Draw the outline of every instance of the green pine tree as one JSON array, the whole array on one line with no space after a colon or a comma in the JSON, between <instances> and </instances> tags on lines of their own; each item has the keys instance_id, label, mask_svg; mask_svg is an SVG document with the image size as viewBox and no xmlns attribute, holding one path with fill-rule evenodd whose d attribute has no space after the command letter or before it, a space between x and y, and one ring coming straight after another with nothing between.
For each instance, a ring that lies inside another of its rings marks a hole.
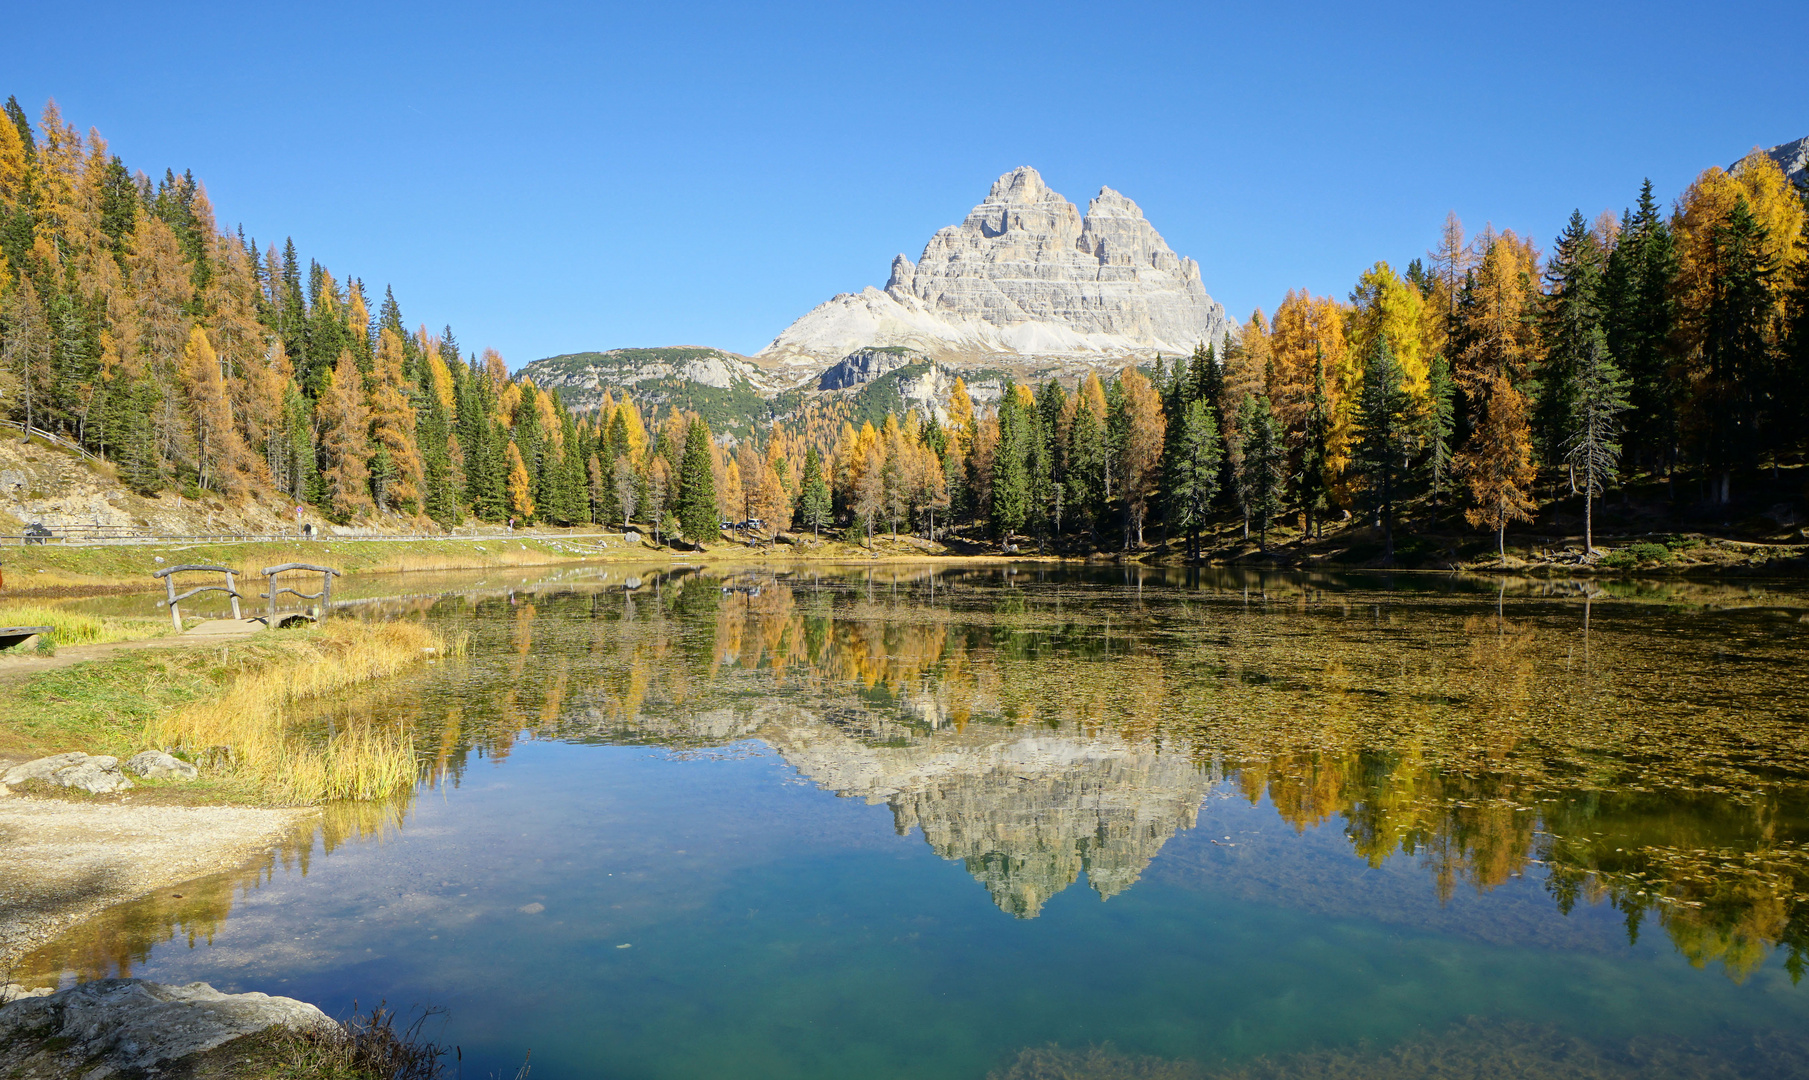
<instances>
[{"instance_id":1,"label":"green pine tree","mask_svg":"<svg viewBox=\"0 0 1809 1080\"><path fill-rule=\"evenodd\" d=\"M1708 420L1705 460L1710 469L1715 502L1725 504L1731 501L1731 476L1735 470L1753 465L1758 447L1759 391L1772 375L1770 348L1765 333L1774 300L1772 279L1776 270L1765 251L1769 231L1752 213L1744 197L1739 197L1725 222L1714 229L1713 237L1718 269L1705 319L1703 351L1708 373L1703 389Z\"/></svg>"},{"instance_id":2,"label":"green pine tree","mask_svg":"<svg viewBox=\"0 0 1809 1080\"><path fill-rule=\"evenodd\" d=\"M1563 459L1563 447L1569 435L1578 371L1601 325L1602 252L1599 244L1579 211L1574 210L1563 233L1558 238L1546 274L1548 284L1542 322L1545 354L1539 377L1534 424L1540 456L1548 465L1557 466Z\"/></svg>"},{"instance_id":3,"label":"green pine tree","mask_svg":"<svg viewBox=\"0 0 1809 1080\"><path fill-rule=\"evenodd\" d=\"M1314 388L1301 434L1301 465L1297 482L1297 496L1305 518L1307 537L1316 535L1316 526L1322 525L1323 514L1329 505L1326 471L1332 418L1325 378L1323 349L1319 349L1315 358Z\"/></svg>"},{"instance_id":4,"label":"green pine tree","mask_svg":"<svg viewBox=\"0 0 1809 1080\"><path fill-rule=\"evenodd\" d=\"M1429 366L1427 407L1422 417L1420 440L1427 452L1426 463L1431 484L1433 523L1436 527L1444 487L1450 478L1452 457L1453 435L1455 428L1455 386L1449 363L1441 352L1433 357Z\"/></svg>"},{"instance_id":5,"label":"green pine tree","mask_svg":"<svg viewBox=\"0 0 1809 1080\"><path fill-rule=\"evenodd\" d=\"M1608 353L1616 359L1629 378L1628 446L1634 459L1650 468L1674 465L1680 440L1679 417L1683 394L1670 351L1676 308L1670 287L1679 269L1674 238L1647 180L1643 183L1636 210L1627 212L1603 279L1603 304Z\"/></svg>"},{"instance_id":6,"label":"green pine tree","mask_svg":"<svg viewBox=\"0 0 1809 1080\"><path fill-rule=\"evenodd\" d=\"M1188 536L1190 556L1197 559L1200 551L1199 536L1217 493L1222 452L1216 423L1209 402L1196 397L1184 406L1174 427L1176 431L1172 453L1167 457L1164 482L1168 527Z\"/></svg>"},{"instance_id":7,"label":"green pine tree","mask_svg":"<svg viewBox=\"0 0 1809 1080\"><path fill-rule=\"evenodd\" d=\"M1030 458L1035 426L1034 412L1021 404L1015 382L1007 386L999 406L1000 438L993 465L993 502L992 523L995 534L1003 541L1026 524L1031 508Z\"/></svg>"},{"instance_id":8,"label":"green pine tree","mask_svg":"<svg viewBox=\"0 0 1809 1080\"><path fill-rule=\"evenodd\" d=\"M1415 419L1413 398L1406 388L1405 375L1385 336L1378 334L1367 358L1357 420L1356 467L1362 477L1368 501L1384 531L1384 561L1392 561L1394 552L1394 518L1398 484L1412 446L1412 431Z\"/></svg>"},{"instance_id":9,"label":"green pine tree","mask_svg":"<svg viewBox=\"0 0 1809 1080\"><path fill-rule=\"evenodd\" d=\"M811 528L815 537L820 537L820 528L831 521L832 501L828 485L823 475L822 460L817 448L813 445L807 449L803 468L799 506L802 524Z\"/></svg>"},{"instance_id":10,"label":"green pine tree","mask_svg":"<svg viewBox=\"0 0 1809 1080\"><path fill-rule=\"evenodd\" d=\"M1242 439L1243 459L1237 477L1239 497L1248 519L1254 519L1258 525L1260 546L1266 548L1266 529L1281 507L1285 493L1287 452L1278 420L1266 395L1252 394L1240 401L1238 420Z\"/></svg>"},{"instance_id":11,"label":"green pine tree","mask_svg":"<svg viewBox=\"0 0 1809 1080\"><path fill-rule=\"evenodd\" d=\"M1601 495L1606 484L1616 478L1620 455L1619 418L1628 408L1625 379L1608 352L1603 331L1597 327L1576 366L1571 394L1570 434L1566 444L1566 460L1578 478L1585 500L1585 552L1593 553L1593 501Z\"/></svg>"},{"instance_id":12,"label":"green pine tree","mask_svg":"<svg viewBox=\"0 0 1809 1080\"><path fill-rule=\"evenodd\" d=\"M677 511L682 535L694 545L720 537L720 519L716 501L711 450L711 434L707 423L700 416L688 425L679 474L679 489Z\"/></svg>"}]
</instances>

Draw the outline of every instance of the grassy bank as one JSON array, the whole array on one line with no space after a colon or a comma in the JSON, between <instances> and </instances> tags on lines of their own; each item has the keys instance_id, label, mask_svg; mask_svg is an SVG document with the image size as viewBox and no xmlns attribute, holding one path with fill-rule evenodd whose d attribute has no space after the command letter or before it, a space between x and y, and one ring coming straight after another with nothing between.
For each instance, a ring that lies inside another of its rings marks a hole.
<instances>
[{"instance_id":1,"label":"grassy bank","mask_svg":"<svg viewBox=\"0 0 1809 1080\"><path fill-rule=\"evenodd\" d=\"M412 786L416 773L412 741L369 725L349 724L324 740L303 738L287 728L293 704L391 676L463 648L416 624L339 621L322 628L265 633L214 648L133 651L0 685L0 753L27 758L73 750L124 757L147 748L169 749L204 765L202 782L153 788L185 801L239 801L308 803L337 798L378 798Z\"/></svg>"},{"instance_id":2,"label":"grassy bank","mask_svg":"<svg viewBox=\"0 0 1809 1080\"><path fill-rule=\"evenodd\" d=\"M170 544L71 546L55 544L0 548L0 562L4 563L5 595L14 596L88 589L162 589L161 583L149 576L157 569L182 563L224 565L251 576L263 567L292 561L331 566L347 573L417 572L543 566L575 561L646 556L648 549L614 540L600 544L595 536L568 537L553 535L408 540L334 539L257 542L214 541Z\"/></svg>"}]
</instances>

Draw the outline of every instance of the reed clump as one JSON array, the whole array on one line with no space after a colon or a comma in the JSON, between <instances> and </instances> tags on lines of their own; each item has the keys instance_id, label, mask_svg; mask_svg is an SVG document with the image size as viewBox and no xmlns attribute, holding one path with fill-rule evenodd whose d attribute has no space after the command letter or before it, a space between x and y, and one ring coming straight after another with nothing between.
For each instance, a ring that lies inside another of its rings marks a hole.
<instances>
[{"instance_id":1,"label":"reed clump","mask_svg":"<svg viewBox=\"0 0 1809 1080\"><path fill-rule=\"evenodd\" d=\"M100 618L51 606L6 604L0 606L0 626L48 626L52 628L49 635L60 647L159 637L169 632L168 620Z\"/></svg>"},{"instance_id":2,"label":"reed clump","mask_svg":"<svg viewBox=\"0 0 1809 1080\"><path fill-rule=\"evenodd\" d=\"M293 704L396 675L430 659L461 656L465 645L413 622L338 622L321 629L285 656L235 676L220 694L164 713L146 725L146 744L176 748L194 757L218 761L280 802L307 803L341 799L379 799L411 789L417 777L417 760L412 735L364 720L352 720L324 738L311 738L290 729L290 711Z\"/></svg>"}]
</instances>

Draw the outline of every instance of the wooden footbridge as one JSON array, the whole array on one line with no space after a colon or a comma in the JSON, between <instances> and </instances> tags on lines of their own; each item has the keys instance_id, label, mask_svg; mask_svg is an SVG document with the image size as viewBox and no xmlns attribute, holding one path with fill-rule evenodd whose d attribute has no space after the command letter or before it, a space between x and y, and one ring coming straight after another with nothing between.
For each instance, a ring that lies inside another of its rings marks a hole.
<instances>
[{"instance_id":1,"label":"wooden footbridge","mask_svg":"<svg viewBox=\"0 0 1809 1080\"><path fill-rule=\"evenodd\" d=\"M164 580L168 597L163 606L168 606L176 633L184 633L179 603L201 593L224 592L230 600L232 619L205 622L186 632L193 634L213 634L250 633L262 629L290 626L300 622L317 622L324 618L331 603L333 579L342 573L334 568L302 563L287 563L263 568L264 590L255 598L268 601L265 615L245 618L240 601L245 598L238 588L237 571L225 566L198 564L184 564L155 571L152 576ZM283 574L320 574L319 592L304 592L291 586L279 587L278 580ZM211 583L200 584L177 593L176 574L220 574L225 584ZM284 612L278 597L290 594L302 600L317 600L321 603Z\"/></svg>"}]
</instances>

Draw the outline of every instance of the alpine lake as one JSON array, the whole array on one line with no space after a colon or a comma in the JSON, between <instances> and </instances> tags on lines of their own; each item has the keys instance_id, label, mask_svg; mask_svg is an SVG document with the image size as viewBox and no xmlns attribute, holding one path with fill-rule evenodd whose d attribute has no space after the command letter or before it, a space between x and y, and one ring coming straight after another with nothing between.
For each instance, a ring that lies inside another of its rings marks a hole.
<instances>
[{"instance_id":1,"label":"alpine lake","mask_svg":"<svg viewBox=\"0 0 1809 1080\"><path fill-rule=\"evenodd\" d=\"M422 759L416 792L392 803L335 805L267 861L118 907L27 959L28 972L74 979L123 975L296 996L343 1016L353 1005L435 1008L424 1026L461 1077L515 1076L527 1054L535 1078L1750 1077L1809 1076L1809 588L1793 582L1617 582L1004 564L967 566L773 564L350 581L335 617L419 618L469 640L469 655L307 711L307 731L373 723L408 729Z\"/></svg>"}]
</instances>

